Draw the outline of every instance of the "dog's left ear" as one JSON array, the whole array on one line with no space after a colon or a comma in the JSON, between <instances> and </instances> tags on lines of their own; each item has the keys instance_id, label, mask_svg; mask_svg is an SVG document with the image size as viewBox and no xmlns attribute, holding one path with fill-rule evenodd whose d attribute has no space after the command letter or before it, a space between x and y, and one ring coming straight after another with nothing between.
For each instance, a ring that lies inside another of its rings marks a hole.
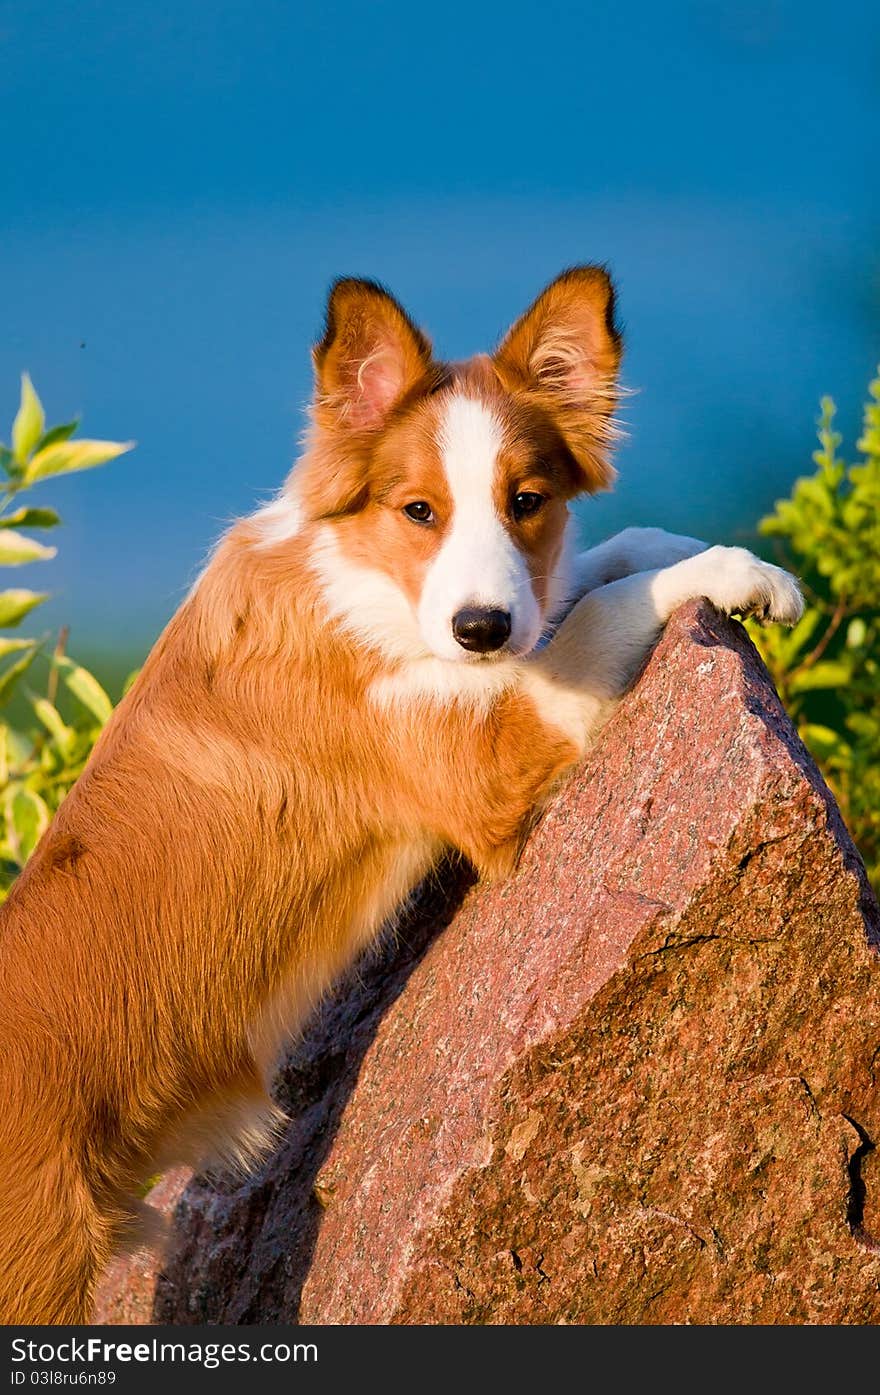
<instances>
[{"instance_id":1,"label":"dog's left ear","mask_svg":"<svg viewBox=\"0 0 880 1395\"><path fill-rule=\"evenodd\" d=\"M576 464L576 491L592 491L609 486L615 475L607 455L614 436L612 415L616 400L616 382L622 350L621 337L615 323L615 293L609 274L600 266L589 265L570 268L550 284L510 330L493 356L497 371L509 390L525 391L554 418Z\"/></svg>"}]
</instances>

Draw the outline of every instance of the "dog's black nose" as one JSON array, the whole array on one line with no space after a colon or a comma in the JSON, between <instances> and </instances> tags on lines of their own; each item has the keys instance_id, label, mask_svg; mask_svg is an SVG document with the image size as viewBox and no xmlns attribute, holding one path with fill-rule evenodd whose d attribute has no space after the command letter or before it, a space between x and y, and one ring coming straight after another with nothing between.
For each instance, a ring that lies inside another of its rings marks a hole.
<instances>
[{"instance_id":1,"label":"dog's black nose","mask_svg":"<svg viewBox=\"0 0 880 1395\"><path fill-rule=\"evenodd\" d=\"M453 617L452 624L453 635L457 642L468 651L486 653L500 649L507 641L511 632L511 618L509 612L499 609L464 608Z\"/></svg>"}]
</instances>

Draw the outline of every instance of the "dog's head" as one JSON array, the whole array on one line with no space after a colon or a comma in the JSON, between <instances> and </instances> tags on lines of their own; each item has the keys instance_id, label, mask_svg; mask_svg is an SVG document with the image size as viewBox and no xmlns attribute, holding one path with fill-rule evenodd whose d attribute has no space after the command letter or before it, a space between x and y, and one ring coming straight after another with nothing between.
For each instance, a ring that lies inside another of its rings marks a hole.
<instances>
[{"instance_id":1,"label":"dog's head","mask_svg":"<svg viewBox=\"0 0 880 1395\"><path fill-rule=\"evenodd\" d=\"M591 265L568 270L550 285L508 333L495 352L454 366L436 362L427 339L388 292L372 282L348 279L336 282L329 297L325 333L314 351L316 379L311 445L292 481L303 520L319 524L314 552L331 608L360 637L401 658L430 655L453 662L474 662L531 651L564 593L563 542L571 498L608 486L614 474L607 458L620 349L611 282L603 269Z\"/></svg>"}]
</instances>

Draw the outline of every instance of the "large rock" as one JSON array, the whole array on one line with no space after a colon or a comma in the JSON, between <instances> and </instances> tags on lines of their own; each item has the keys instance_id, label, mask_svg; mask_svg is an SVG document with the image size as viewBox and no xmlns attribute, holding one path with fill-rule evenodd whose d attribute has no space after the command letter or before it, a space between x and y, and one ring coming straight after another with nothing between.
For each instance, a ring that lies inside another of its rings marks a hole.
<instances>
[{"instance_id":1,"label":"large rock","mask_svg":"<svg viewBox=\"0 0 880 1395\"><path fill-rule=\"evenodd\" d=\"M172 1247L154 1297L154 1320L169 1322L468 1323L873 1322L880 1316L880 1181L872 1141L880 1128L880 917L839 814L741 628L694 604L679 613L592 755L551 801L512 880L492 888L470 889L466 870L449 866L392 940L337 992L282 1069L276 1093L293 1120L280 1148L252 1178L194 1179L180 1197Z\"/></svg>"}]
</instances>

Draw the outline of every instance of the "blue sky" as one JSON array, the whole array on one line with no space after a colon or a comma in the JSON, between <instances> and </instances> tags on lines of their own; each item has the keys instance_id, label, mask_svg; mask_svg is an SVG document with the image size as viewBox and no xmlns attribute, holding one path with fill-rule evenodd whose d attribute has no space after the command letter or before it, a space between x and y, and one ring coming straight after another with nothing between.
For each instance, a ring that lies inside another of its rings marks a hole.
<instances>
[{"instance_id":1,"label":"blue sky","mask_svg":"<svg viewBox=\"0 0 880 1395\"><path fill-rule=\"evenodd\" d=\"M754 3L478 4L296 4L267 0L133 4L28 2L0 5L4 193L0 261L0 422L12 419L20 369L29 369L53 421L82 412L87 434L137 438L138 450L105 469L41 487L66 518L57 562L15 578L56 589L48 621L72 620L75 648L143 650L176 606L219 528L278 486L294 453L310 383L308 348L319 327L327 282L342 272L384 279L451 357L487 347L550 277L571 261L607 260L618 279L627 338L628 428L617 492L585 507L584 534L595 538L633 521L739 540L808 462L818 396L831 391L851 441L867 377L880 356L880 179L880 15L875 4Z\"/></svg>"}]
</instances>

